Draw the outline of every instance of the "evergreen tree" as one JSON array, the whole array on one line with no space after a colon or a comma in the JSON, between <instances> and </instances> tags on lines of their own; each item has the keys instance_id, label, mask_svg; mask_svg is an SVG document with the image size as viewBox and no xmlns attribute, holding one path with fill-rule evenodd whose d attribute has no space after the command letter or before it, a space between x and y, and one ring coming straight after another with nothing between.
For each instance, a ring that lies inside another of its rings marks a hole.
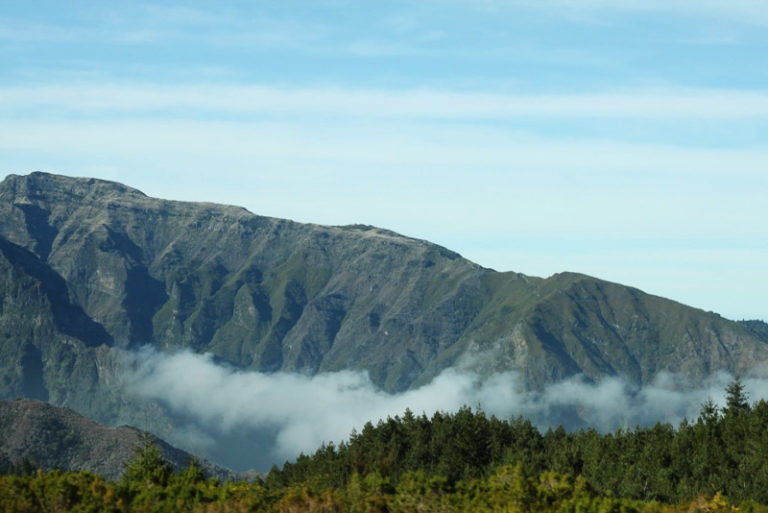
<instances>
[{"instance_id":1,"label":"evergreen tree","mask_svg":"<svg viewBox=\"0 0 768 513\"><path fill-rule=\"evenodd\" d=\"M725 415L737 416L738 415L744 415L750 411L750 406L748 402L748 397L746 393L745 388L738 376L726 387L726 407L724 411Z\"/></svg>"},{"instance_id":2,"label":"evergreen tree","mask_svg":"<svg viewBox=\"0 0 768 513\"><path fill-rule=\"evenodd\" d=\"M136 454L134 458L127 463L120 483L126 488L131 489L155 486L165 486L173 472L173 468L171 464L163 458L155 442L149 435L142 436L141 445L136 447Z\"/></svg>"}]
</instances>

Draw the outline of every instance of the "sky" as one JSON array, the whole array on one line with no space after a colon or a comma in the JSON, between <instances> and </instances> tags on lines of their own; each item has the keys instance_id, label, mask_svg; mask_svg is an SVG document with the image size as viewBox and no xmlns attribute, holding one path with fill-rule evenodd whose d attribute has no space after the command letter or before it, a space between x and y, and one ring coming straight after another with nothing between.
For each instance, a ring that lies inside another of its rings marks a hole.
<instances>
[{"instance_id":1,"label":"sky","mask_svg":"<svg viewBox=\"0 0 768 513\"><path fill-rule=\"evenodd\" d=\"M768 319L768 6L763 0L553 0L294 1L170 2L0 0L0 176L41 171L116 180L159 198L238 204L257 214L322 224L370 224L441 244L486 267L544 277L563 271L580 272L633 286L735 319Z\"/></svg>"}]
</instances>

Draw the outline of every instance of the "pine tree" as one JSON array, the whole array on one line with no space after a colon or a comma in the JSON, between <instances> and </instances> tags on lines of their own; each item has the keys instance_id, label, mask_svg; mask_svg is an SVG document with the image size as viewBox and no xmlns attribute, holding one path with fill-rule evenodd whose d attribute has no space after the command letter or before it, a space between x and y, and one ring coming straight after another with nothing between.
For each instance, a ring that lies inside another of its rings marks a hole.
<instances>
[{"instance_id":1,"label":"pine tree","mask_svg":"<svg viewBox=\"0 0 768 513\"><path fill-rule=\"evenodd\" d=\"M745 388L738 376L726 387L726 407L724 411L725 414L733 416L735 415L739 416L749 412L750 408L748 401L748 397L745 391Z\"/></svg>"},{"instance_id":2,"label":"pine tree","mask_svg":"<svg viewBox=\"0 0 768 513\"><path fill-rule=\"evenodd\" d=\"M130 488L137 487L145 487L154 485L165 486L173 472L172 465L161 456L159 449L153 439L149 435L142 436L142 444L136 448L136 454L134 458L127 463L120 483Z\"/></svg>"}]
</instances>

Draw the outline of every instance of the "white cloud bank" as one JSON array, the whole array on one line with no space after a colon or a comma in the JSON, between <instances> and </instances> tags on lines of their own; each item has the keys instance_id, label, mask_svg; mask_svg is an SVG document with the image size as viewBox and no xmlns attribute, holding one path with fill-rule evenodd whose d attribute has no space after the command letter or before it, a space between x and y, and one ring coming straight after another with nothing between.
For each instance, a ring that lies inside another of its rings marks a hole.
<instances>
[{"instance_id":1,"label":"white cloud bank","mask_svg":"<svg viewBox=\"0 0 768 513\"><path fill-rule=\"evenodd\" d=\"M179 428L180 439L197 432L197 443L202 439L200 433L207 433L212 444L223 443L229 433L252 430L276 434L271 460L278 462L296 457L300 452L311 453L324 442L346 440L353 429L359 429L368 421L376 422L389 416L400 415L409 407L415 414L454 411L465 405L483 408L487 413L506 418L522 415L544 428L570 422L571 427L588 425L604 431L663 422L679 423L683 418L696 418L702 405L709 397L722 405L724 401L724 387L733 379L725 373L715 373L706 382L695 385L671 374L661 374L648 386L637 388L618 378L607 378L594 385L576 377L549 386L540 392L523 392L517 373L511 372L482 376L455 369L447 369L427 385L398 394L388 394L376 388L364 372L345 371L309 376L285 373L267 374L235 370L215 363L211 356L188 352L162 353L146 348L133 356L131 374L128 379L130 390L143 397L161 401L191 424ZM768 381L755 378L743 380L753 400L768 396ZM575 411L582 419L573 419Z\"/></svg>"}]
</instances>

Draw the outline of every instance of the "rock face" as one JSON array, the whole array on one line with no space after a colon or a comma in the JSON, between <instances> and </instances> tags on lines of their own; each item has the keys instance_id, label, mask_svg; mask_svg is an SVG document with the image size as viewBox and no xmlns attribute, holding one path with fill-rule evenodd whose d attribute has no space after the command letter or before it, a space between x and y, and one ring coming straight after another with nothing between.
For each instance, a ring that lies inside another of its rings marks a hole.
<instances>
[{"instance_id":1,"label":"rock face","mask_svg":"<svg viewBox=\"0 0 768 513\"><path fill-rule=\"evenodd\" d=\"M120 394L117 350L151 344L160 349L183 348L209 353L238 367L266 372L295 371L309 374L344 369L367 369L376 384L388 391L401 391L428 381L440 371L469 357L483 371L517 369L532 389L578 373L595 380L607 375L622 375L638 385L650 381L659 371L668 370L699 378L721 368L739 374L768 359L768 331L760 324L738 323L631 288L568 272L543 279L485 269L440 246L369 226L328 227L257 216L239 207L158 200L118 183L35 173L25 176L8 176L0 185L0 394L5 397L26 396L68 406L108 423L136 420L136 410L152 413L153 404L140 404Z\"/></svg>"},{"instance_id":2,"label":"rock face","mask_svg":"<svg viewBox=\"0 0 768 513\"><path fill-rule=\"evenodd\" d=\"M31 399L12 400L0 400L0 431L3 435L0 439L0 471L27 463L37 468L75 471L88 470L109 479L116 479L121 475L126 463L134 457L136 448L142 445L142 432L132 427L106 428L68 409ZM179 469L187 468L191 455L169 445L161 440L154 439L163 457ZM204 461L198 461L205 473L223 479L234 477L234 473Z\"/></svg>"}]
</instances>

